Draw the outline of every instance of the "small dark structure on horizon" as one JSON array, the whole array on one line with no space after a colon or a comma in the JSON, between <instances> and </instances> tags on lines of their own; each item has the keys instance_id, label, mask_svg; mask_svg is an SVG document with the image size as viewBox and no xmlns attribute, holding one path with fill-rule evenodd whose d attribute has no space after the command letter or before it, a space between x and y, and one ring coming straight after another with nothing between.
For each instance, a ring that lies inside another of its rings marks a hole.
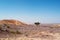
<instances>
[{"instance_id":1,"label":"small dark structure on horizon","mask_svg":"<svg viewBox=\"0 0 60 40\"><path fill-rule=\"evenodd\" d=\"M34 24L38 26L39 24L40 26L40 22L35 22Z\"/></svg>"}]
</instances>

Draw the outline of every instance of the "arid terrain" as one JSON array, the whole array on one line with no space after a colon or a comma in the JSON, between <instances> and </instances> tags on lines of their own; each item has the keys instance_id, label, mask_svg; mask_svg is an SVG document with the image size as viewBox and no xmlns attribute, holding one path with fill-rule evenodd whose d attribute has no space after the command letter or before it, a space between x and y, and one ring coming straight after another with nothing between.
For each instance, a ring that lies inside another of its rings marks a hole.
<instances>
[{"instance_id":1,"label":"arid terrain","mask_svg":"<svg viewBox=\"0 0 60 40\"><path fill-rule=\"evenodd\" d=\"M34 25L29 25L19 21L15 20L0 20L0 40L60 40L60 24L41 24L37 26L38 25L32 24Z\"/></svg>"}]
</instances>

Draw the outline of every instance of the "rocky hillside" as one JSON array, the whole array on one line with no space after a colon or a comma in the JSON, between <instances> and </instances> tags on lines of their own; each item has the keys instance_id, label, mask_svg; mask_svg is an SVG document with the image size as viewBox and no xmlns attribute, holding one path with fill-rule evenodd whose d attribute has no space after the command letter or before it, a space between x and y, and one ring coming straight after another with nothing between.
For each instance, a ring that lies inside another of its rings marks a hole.
<instances>
[{"instance_id":1,"label":"rocky hillside","mask_svg":"<svg viewBox=\"0 0 60 40\"><path fill-rule=\"evenodd\" d=\"M15 20L0 20L0 38L5 38L6 40L6 38L10 39L11 37L11 40L14 38L14 40L16 39L19 40L17 39L21 40L18 38L22 38L20 37L25 38L26 38L26 40L30 39L31 38L36 38L34 39L33 40L37 39L35 40L38 40L39 37L39 40L42 39L43 40L47 39L45 40L60 40L60 28L59 24L46 24L48 25L44 24L40 24L39 26L33 25L28 25L22 22Z\"/></svg>"},{"instance_id":2,"label":"rocky hillside","mask_svg":"<svg viewBox=\"0 0 60 40\"><path fill-rule=\"evenodd\" d=\"M23 27L29 26L28 25L20 21L16 20L0 20L0 35L4 35L11 34L11 33L14 34L21 34L23 32L20 32L20 28ZM1 37L2 36L0 36L0 37ZM3 36L3 37L4 37L5 36Z\"/></svg>"}]
</instances>

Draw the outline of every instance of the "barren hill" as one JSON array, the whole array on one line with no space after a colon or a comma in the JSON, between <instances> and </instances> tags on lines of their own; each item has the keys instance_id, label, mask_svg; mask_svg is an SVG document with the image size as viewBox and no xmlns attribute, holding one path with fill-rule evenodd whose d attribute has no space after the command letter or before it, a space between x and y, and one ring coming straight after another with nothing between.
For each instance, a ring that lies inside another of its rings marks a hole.
<instances>
[{"instance_id":1,"label":"barren hill","mask_svg":"<svg viewBox=\"0 0 60 40\"><path fill-rule=\"evenodd\" d=\"M20 21L16 20L0 20L0 24L8 24L19 25L23 26L24 25L28 25Z\"/></svg>"}]
</instances>

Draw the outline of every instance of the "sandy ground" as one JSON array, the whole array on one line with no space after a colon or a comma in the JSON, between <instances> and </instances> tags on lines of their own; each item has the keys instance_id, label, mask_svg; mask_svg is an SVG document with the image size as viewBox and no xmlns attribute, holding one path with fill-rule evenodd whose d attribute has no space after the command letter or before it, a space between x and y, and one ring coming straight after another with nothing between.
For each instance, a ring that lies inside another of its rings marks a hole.
<instances>
[{"instance_id":1,"label":"sandy ground","mask_svg":"<svg viewBox=\"0 0 60 40\"><path fill-rule=\"evenodd\" d=\"M60 25L59 27L57 26L49 26L51 25L45 26L40 26L42 25L38 26L32 26L20 27L19 26L15 28L15 26L10 26L14 28L10 28L11 31L12 29L14 30L18 30L23 34L15 35L6 33L2 32L4 33L0 33L0 40L60 40ZM10 36L9 37L9 35L10 35Z\"/></svg>"},{"instance_id":2,"label":"sandy ground","mask_svg":"<svg viewBox=\"0 0 60 40\"><path fill-rule=\"evenodd\" d=\"M47 36L39 37L33 37L35 38L31 37L28 37L24 36L18 37L14 36L16 37L10 37L4 38L0 38L0 40L60 40L60 34L58 33L54 33L56 34L51 34L52 37Z\"/></svg>"}]
</instances>

